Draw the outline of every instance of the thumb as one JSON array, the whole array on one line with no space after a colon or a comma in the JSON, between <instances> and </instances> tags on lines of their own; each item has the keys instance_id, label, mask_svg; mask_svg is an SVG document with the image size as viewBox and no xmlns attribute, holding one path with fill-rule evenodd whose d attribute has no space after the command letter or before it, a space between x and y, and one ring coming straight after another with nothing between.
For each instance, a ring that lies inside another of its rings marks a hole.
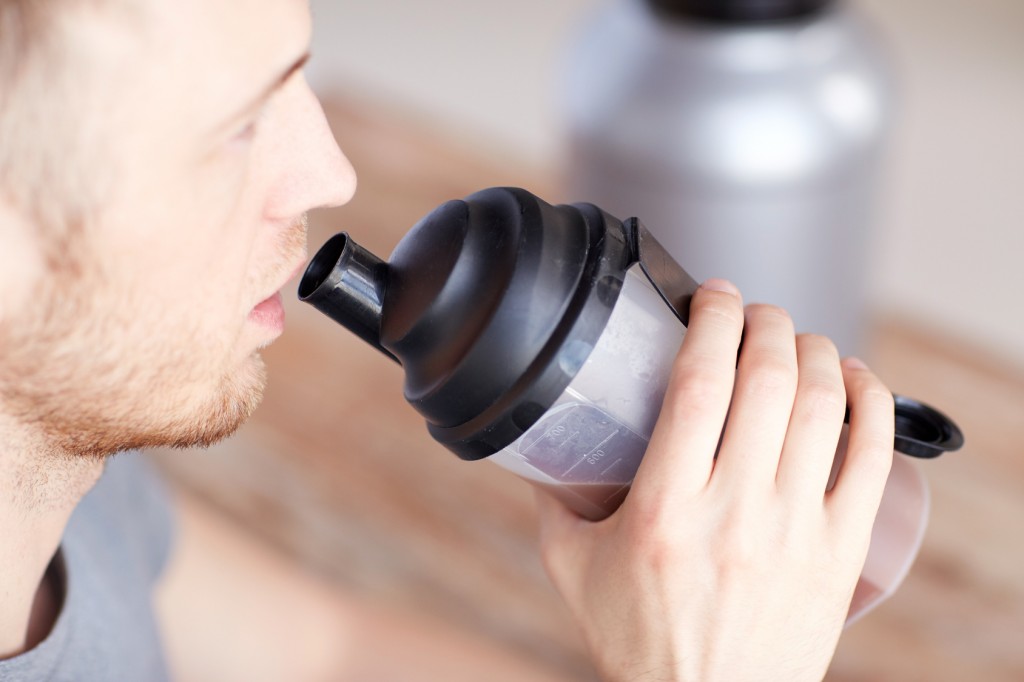
<instances>
[{"instance_id":1,"label":"thumb","mask_svg":"<svg viewBox=\"0 0 1024 682\"><path fill-rule=\"evenodd\" d=\"M547 571L557 586L562 570L570 568L567 564L580 550L588 522L543 490L535 489L540 525L539 537L542 555Z\"/></svg>"}]
</instances>

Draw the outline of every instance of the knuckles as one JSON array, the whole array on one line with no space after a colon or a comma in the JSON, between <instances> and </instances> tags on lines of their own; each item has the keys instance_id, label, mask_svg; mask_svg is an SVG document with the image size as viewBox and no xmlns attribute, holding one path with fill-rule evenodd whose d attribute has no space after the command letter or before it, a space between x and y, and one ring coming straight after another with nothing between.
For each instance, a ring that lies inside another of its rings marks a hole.
<instances>
[{"instance_id":1,"label":"knuckles","mask_svg":"<svg viewBox=\"0 0 1024 682\"><path fill-rule=\"evenodd\" d=\"M858 387L856 394L857 400L862 409L877 411L881 414L895 413L895 403L892 393L880 382L876 380Z\"/></svg>"},{"instance_id":2,"label":"knuckles","mask_svg":"<svg viewBox=\"0 0 1024 682\"><path fill-rule=\"evenodd\" d=\"M732 390L731 376L726 377L713 369L710 363L704 363L699 361L686 364L678 368L664 403L663 412L667 412L666 418L676 420L693 419L697 416L723 400L727 400Z\"/></svg>"},{"instance_id":3,"label":"knuckles","mask_svg":"<svg viewBox=\"0 0 1024 682\"><path fill-rule=\"evenodd\" d=\"M720 292L701 291L693 300L691 307L691 324L703 324L710 323L730 329L737 329L742 328L744 321L744 311L741 301L736 297Z\"/></svg>"},{"instance_id":4,"label":"knuckles","mask_svg":"<svg viewBox=\"0 0 1024 682\"><path fill-rule=\"evenodd\" d=\"M758 318L761 321L772 323L778 326L793 328L793 322L789 313L784 309L776 305L759 303L748 305L745 310L745 318L750 319Z\"/></svg>"},{"instance_id":5,"label":"knuckles","mask_svg":"<svg viewBox=\"0 0 1024 682\"><path fill-rule=\"evenodd\" d=\"M802 355L827 356L827 360L834 363L838 367L840 359L837 347L831 339L823 335L810 333L797 334L797 345Z\"/></svg>"},{"instance_id":6,"label":"knuckles","mask_svg":"<svg viewBox=\"0 0 1024 682\"><path fill-rule=\"evenodd\" d=\"M731 504L717 504L679 505L657 497L632 500L623 530L628 538L631 560L635 567L647 575L672 576L685 564L706 563L719 575L737 575L770 568L767 559L777 535L773 514L763 498L752 495L740 500L733 499ZM698 558L692 554L695 550L702 552Z\"/></svg>"},{"instance_id":7,"label":"knuckles","mask_svg":"<svg viewBox=\"0 0 1024 682\"><path fill-rule=\"evenodd\" d=\"M799 399L802 403L804 412L813 418L829 419L834 418L842 418L846 407L846 395L845 390L841 383L832 382L822 379L807 379L802 382L799 389Z\"/></svg>"},{"instance_id":8,"label":"knuckles","mask_svg":"<svg viewBox=\"0 0 1024 682\"><path fill-rule=\"evenodd\" d=\"M834 343L827 337L815 334L799 334L797 338L797 346L800 365L799 398L806 413L813 418L831 419L845 412L847 401L846 387L843 380L838 351Z\"/></svg>"},{"instance_id":9,"label":"knuckles","mask_svg":"<svg viewBox=\"0 0 1024 682\"><path fill-rule=\"evenodd\" d=\"M798 373L795 365L779 358L763 355L744 363L744 380L742 386L743 391L755 397L772 397L782 394L790 394L794 392L797 384Z\"/></svg>"},{"instance_id":10,"label":"knuckles","mask_svg":"<svg viewBox=\"0 0 1024 682\"><path fill-rule=\"evenodd\" d=\"M687 542L686 534L695 520L678 518L679 511L665 501L659 498L646 497L632 505L623 529L628 539L627 545L631 548L631 556L644 573L659 575L669 575L685 558L684 548L693 544Z\"/></svg>"},{"instance_id":11,"label":"knuckles","mask_svg":"<svg viewBox=\"0 0 1024 682\"><path fill-rule=\"evenodd\" d=\"M743 376L742 390L756 397L775 397L781 394L792 394L796 390L798 371L795 353L793 349L794 337L792 320L784 309L769 304L753 304L746 307L747 337L740 358L740 369Z\"/></svg>"}]
</instances>

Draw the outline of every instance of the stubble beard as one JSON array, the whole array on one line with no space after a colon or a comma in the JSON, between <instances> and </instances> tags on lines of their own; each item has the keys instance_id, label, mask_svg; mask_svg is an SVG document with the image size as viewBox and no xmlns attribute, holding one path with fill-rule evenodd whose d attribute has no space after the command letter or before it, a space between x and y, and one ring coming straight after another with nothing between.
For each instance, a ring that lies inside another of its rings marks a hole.
<instances>
[{"instance_id":1,"label":"stubble beard","mask_svg":"<svg viewBox=\"0 0 1024 682\"><path fill-rule=\"evenodd\" d=\"M266 382L266 368L257 350L239 364L226 368L212 361L197 365L197 349L161 346L161 339L146 339L143 333L118 335L119 322L109 316L110 306L84 272L74 271L62 281L54 278L32 297L34 308L0 329L0 407L18 423L40 435L49 455L58 458L103 458L122 451L156 447L206 447L234 433L259 405ZM144 348L126 347L133 339Z\"/></svg>"}]
</instances>

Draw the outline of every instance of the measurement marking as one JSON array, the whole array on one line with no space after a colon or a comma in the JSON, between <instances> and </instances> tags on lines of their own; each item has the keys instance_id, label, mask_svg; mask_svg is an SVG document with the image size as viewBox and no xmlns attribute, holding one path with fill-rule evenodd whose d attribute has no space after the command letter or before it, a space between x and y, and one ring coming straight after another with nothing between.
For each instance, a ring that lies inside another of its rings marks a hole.
<instances>
[{"instance_id":1,"label":"measurement marking","mask_svg":"<svg viewBox=\"0 0 1024 682\"><path fill-rule=\"evenodd\" d=\"M565 476L571 472L578 466L584 462L587 456L589 456L589 452L581 455L579 459L568 469L564 471L562 475ZM566 444L573 438L581 434L580 430L573 433L573 436L566 440L563 444L559 446L559 449Z\"/></svg>"},{"instance_id":2,"label":"measurement marking","mask_svg":"<svg viewBox=\"0 0 1024 682\"><path fill-rule=\"evenodd\" d=\"M581 435L581 431L573 431L571 435L564 439L557 447L560 449L564 448L567 445L571 445L576 438Z\"/></svg>"},{"instance_id":3,"label":"measurement marking","mask_svg":"<svg viewBox=\"0 0 1024 682\"><path fill-rule=\"evenodd\" d=\"M618 434L614 431L603 440L589 451L585 456L590 456L596 451L601 449Z\"/></svg>"},{"instance_id":4,"label":"measurement marking","mask_svg":"<svg viewBox=\"0 0 1024 682\"><path fill-rule=\"evenodd\" d=\"M601 472L601 476L606 476L609 472L624 460L620 457L614 461L606 468Z\"/></svg>"},{"instance_id":5,"label":"measurement marking","mask_svg":"<svg viewBox=\"0 0 1024 682\"><path fill-rule=\"evenodd\" d=\"M586 452L581 455L577 462L568 469L564 471L562 475L565 476L572 472L577 467L582 464L597 450L598 450L608 443L617 433L613 432L598 444ZM582 432L577 431L574 435L578 435Z\"/></svg>"},{"instance_id":6,"label":"measurement marking","mask_svg":"<svg viewBox=\"0 0 1024 682\"><path fill-rule=\"evenodd\" d=\"M610 434L594 448L591 452L604 446L616 436L618 432L614 431Z\"/></svg>"}]
</instances>

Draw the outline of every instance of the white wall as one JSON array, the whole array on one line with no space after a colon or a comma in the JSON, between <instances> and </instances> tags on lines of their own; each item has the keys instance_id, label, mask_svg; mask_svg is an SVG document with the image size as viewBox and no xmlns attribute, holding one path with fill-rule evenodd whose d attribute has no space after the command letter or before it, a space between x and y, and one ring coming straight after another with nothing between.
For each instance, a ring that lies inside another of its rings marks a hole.
<instances>
[{"instance_id":1,"label":"white wall","mask_svg":"<svg viewBox=\"0 0 1024 682\"><path fill-rule=\"evenodd\" d=\"M966 341L1024 370L1024 124L1024 0L857 0L887 39L900 73L902 107L875 244L876 270L871 293L875 307L924 324L953 339ZM560 147L555 105L560 51L576 23L598 0L375 0L357 3L312 0L317 28L311 77L316 88L368 95L417 113L461 135L473 145L533 163L555 163Z\"/></svg>"}]
</instances>

